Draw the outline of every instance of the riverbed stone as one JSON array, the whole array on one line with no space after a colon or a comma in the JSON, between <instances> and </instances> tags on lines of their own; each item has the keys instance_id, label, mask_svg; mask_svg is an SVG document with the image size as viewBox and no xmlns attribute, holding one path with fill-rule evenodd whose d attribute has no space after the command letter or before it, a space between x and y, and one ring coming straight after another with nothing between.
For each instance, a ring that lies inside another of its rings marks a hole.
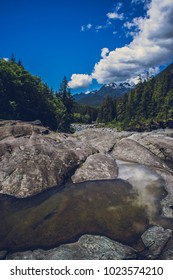
<instances>
[{"instance_id":1,"label":"riverbed stone","mask_svg":"<svg viewBox=\"0 0 173 280\"><path fill-rule=\"evenodd\" d=\"M114 179L117 177L118 173L118 169L115 160L109 155L102 154L98 153L100 154L96 154L89 156L82 166L78 168L72 178L73 183L77 183L79 182L91 180L110 179Z\"/></svg>"},{"instance_id":2,"label":"riverbed stone","mask_svg":"<svg viewBox=\"0 0 173 280\"><path fill-rule=\"evenodd\" d=\"M77 242L69 244L62 245L56 248L49 250L40 250L42 249L32 251L20 252L8 255L6 259L12 260L10 259L21 260L23 259L28 260L73 260L113 260L132 259L136 258L136 251L132 248L115 241L103 236L83 235Z\"/></svg>"},{"instance_id":3,"label":"riverbed stone","mask_svg":"<svg viewBox=\"0 0 173 280\"><path fill-rule=\"evenodd\" d=\"M115 145L111 153L112 156L116 159L120 159L126 161L137 162L141 164L144 164L151 167L162 168L166 168L165 164L154 154L148 149L143 146L137 142L131 139L125 138L123 138Z\"/></svg>"},{"instance_id":4,"label":"riverbed stone","mask_svg":"<svg viewBox=\"0 0 173 280\"><path fill-rule=\"evenodd\" d=\"M147 148L148 149L160 159L164 162L172 169L173 169L173 138L166 134L163 138L163 132L158 133L154 132L152 133L143 133L141 136L138 132L138 134L133 134L133 135L128 138L130 138L136 141Z\"/></svg>"},{"instance_id":5,"label":"riverbed stone","mask_svg":"<svg viewBox=\"0 0 173 280\"><path fill-rule=\"evenodd\" d=\"M167 243L169 239L172 235L172 230L163 228L158 226L153 226L143 233L141 237L144 244L149 250L149 254L150 254L154 257L156 257L160 255L163 249Z\"/></svg>"},{"instance_id":6,"label":"riverbed stone","mask_svg":"<svg viewBox=\"0 0 173 280\"><path fill-rule=\"evenodd\" d=\"M159 259L166 260L173 260L173 235L168 241L165 247L162 252L162 254L161 254Z\"/></svg>"},{"instance_id":7,"label":"riverbed stone","mask_svg":"<svg viewBox=\"0 0 173 280\"><path fill-rule=\"evenodd\" d=\"M161 198L159 210L160 216L155 222L151 223L155 225L143 233L142 238L145 248L145 257L153 259L173 259L173 238L172 236L173 200L173 131L163 130L139 133L129 132L121 132L103 127L98 129L94 124L92 128L88 125L80 128L80 131L73 134L69 134L53 132L48 128L42 126L40 122L29 123L20 121L4 121L0 120L0 194L7 194L21 198L35 195L53 186L59 187L67 181L72 179L76 183L91 180L113 179L117 177L118 171L116 161L120 160L146 166L151 172L155 172L162 178L161 184L168 194ZM83 235L77 242L60 246L50 250L37 250L9 255L7 258L40 259L117 259L136 258L136 252L131 248L102 236ZM7 251L1 251L0 257L5 258ZM134 181L125 177L124 179L128 181L133 185ZM139 189L143 186L139 181ZM113 211L113 207L108 208Z\"/></svg>"},{"instance_id":8,"label":"riverbed stone","mask_svg":"<svg viewBox=\"0 0 173 280\"><path fill-rule=\"evenodd\" d=\"M118 133L101 129L87 129L74 134L74 138L75 137L82 143L87 143L91 146L98 150L101 153L107 153L111 150L117 142L120 136Z\"/></svg>"},{"instance_id":9,"label":"riverbed stone","mask_svg":"<svg viewBox=\"0 0 173 280\"><path fill-rule=\"evenodd\" d=\"M83 149L75 144L75 142L69 145L64 134L56 133L58 135L57 139L52 138L53 133L49 135L42 133L45 128L40 126L36 126L30 123L13 123L12 121L1 124L0 129L1 140L0 143L0 194L6 194L13 195L17 197L24 197L31 196L40 192L53 186L59 186L71 175L81 162L85 160L87 156L98 151L91 147L87 147L84 144Z\"/></svg>"}]
</instances>

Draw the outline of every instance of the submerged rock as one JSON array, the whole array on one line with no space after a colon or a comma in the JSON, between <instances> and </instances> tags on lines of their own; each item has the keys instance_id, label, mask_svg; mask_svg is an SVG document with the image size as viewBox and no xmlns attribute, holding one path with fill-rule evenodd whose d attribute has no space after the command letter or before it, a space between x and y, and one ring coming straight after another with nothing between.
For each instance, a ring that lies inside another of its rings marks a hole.
<instances>
[{"instance_id":1,"label":"submerged rock","mask_svg":"<svg viewBox=\"0 0 173 280\"><path fill-rule=\"evenodd\" d=\"M5 251L0 251L0 260L6 259L5 258L7 254L7 251L3 250Z\"/></svg>"},{"instance_id":2,"label":"submerged rock","mask_svg":"<svg viewBox=\"0 0 173 280\"><path fill-rule=\"evenodd\" d=\"M101 236L87 235L83 235L77 242L60 246L56 248L49 250L38 250L21 252L12 254L7 256L8 260L39 260L102 260L115 260L132 259L136 258L136 251L132 248L128 246L122 245L122 244L105 237Z\"/></svg>"},{"instance_id":3,"label":"submerged rock","mask_svg":"<svg viewBox=\"0 0 173 280\"><path fill-rule=\"evenodd\" d=\"M7 199L1 200L0 209L0 217L3 222L0 228L0 250L4 250L7 248L11 251L25 250L25 248L42 248L46 249L51 248L63 243L72 242L85 233L103 235L122 243L130 245L136 240L140 238L141 234L149 227L146 205L141 203L139 195L135 193L129 183L119 179L109 180L91 181L68 185L64 188L56 192L49 191L35 197L24 199L18 199L11 197Z\"/></svg>"}]
</instances>

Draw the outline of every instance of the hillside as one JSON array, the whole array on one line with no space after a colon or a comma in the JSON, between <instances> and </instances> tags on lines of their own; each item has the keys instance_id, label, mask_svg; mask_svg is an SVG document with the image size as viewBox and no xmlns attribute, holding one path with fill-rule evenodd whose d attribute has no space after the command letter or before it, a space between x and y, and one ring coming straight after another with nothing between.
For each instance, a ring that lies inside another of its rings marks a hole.
<instances>
[{"instance_id":1,"label":"hillside","mask_svg":"<svg viewBox=\"0 0 173 280\"><path fill-rule=\"evenodd\" d=\"M124 129L137 129L142 130L146 128L150 128L151 129L161 127L173 127L173 63L155 77L153 77L146 81L139 83L130 93L123 96L117 99L113 106L115 113L108 122L112 121L116 124L117 123ZM109 107L112 100L103 103L100 110L99 121L106 122L103 112Z\"/></svg>"},{"instance_id":2,"label":"hillside","mask_svg":"<svg viewBox=\"0 0 173 280\"><path fill-rule=\"evenodd\" d=\"M66 131L67 133L70 129L70 117L69 110L66 105L62 97L56 97L51 89L47 85L43 83L41 79L37 77L30 74L23 66L20 61L16 63L14 58L8 61L0 59L0 119L8 120L11 119L16 120L31 121L40 120L42 124L49 127L54 130Z\"/></svg>"}]
</instances>

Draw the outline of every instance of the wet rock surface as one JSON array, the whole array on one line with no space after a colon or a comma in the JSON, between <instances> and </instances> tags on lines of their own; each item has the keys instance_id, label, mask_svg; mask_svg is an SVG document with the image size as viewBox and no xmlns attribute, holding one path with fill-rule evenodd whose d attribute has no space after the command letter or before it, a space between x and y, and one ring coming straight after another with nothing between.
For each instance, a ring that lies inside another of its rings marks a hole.
<instances>
[{"instance_id":1,"label":"wet rock surface","mask_svg":"<svg viewBox=\"0 0 173 280\"><path fill-rule=\"evenodd\" d=\"M110 179L120 178L130 183L140 198L141 207L146 207L146 212L144 216L150 212L153 216L147 229L139 230L140 234L139 238L143 244L144 257L147 259L173 259L173 240L172 236L173 222L173 130L164 130L149 132L138 133L128 132L120 132L105 128L97 128L97 126L80 127L76 133L72 134L55 133L44 127L38 122L32 123L28 123L17 121L0 121L0 193L22 198L26 197L30 197L54 186L58 189L68 180L75 183L106 179L109 183ZM140 249L136 251L132 248L124 244L116 243L117 239L113 240L104 237L105 233L104 230L99 232L100 236L90 235L84 235L77 241L70 244L62 245L50 250L41 250L37 245L36 250L12 254L7 258L46 259L115 259L138 258L140 254ZM150 209L149 203L145 204L143 198L147 196L145 195L155 194L159 199L151 201L156 210ZM6 248L0 253L0 258L6 258L6 252ZM49 221L49 212L48 208L44 208L46 214ZM111 204L110 211L111 216L114 209ZM102 226L105 230L105 219ZM120 171L120 162L124 162L121 166ZM148 192L143 191L144 187ZM128 210L126 215L128 219ZM41 228L38 222L38 228ZM134 225L137 228L139 224ZM64 199L62 203L66 203Z\"/></svg>"}]
</instances>

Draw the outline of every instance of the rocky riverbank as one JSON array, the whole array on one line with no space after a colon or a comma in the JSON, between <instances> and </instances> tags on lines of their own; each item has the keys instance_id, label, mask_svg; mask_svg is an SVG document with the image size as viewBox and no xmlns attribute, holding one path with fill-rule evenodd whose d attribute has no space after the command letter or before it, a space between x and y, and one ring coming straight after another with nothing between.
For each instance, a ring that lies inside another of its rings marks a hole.
<instances>
[{"instance_id":1,"label":"rocky riverbank","mask_svg":"<svg viewBox=\"0 0 173 280\"><path fill-rule=\"evenodd\" d=\"M40 193L55 186L60 189L66 182L71 183L79 183L96 180L125 180L132 186L132 190L136 193L138 198L137 203L141 203L142 207L146 207L149 222L149 226L144 230L139 229L139 223L134 226L141 233L136 244L127 245L127 244L97 234L83 235L70 244L63 244L49 250L43 250L38 247L31 251L31 250L19 253L11 253L5 248L1 249L0 258L13 259L131 259L173 259L173 239L172 235L173 223L173 130L164 130L149 132L138 133L134 132L118 132L107 128L89 127L83 127L74 134L55 133L44 127L38 123L28 123L17 121L0 121L0 190L1 196L4 200L4 195L10 195L17 198L21 198L34 197ZM114 212L114 206L112 204L107 208ZM150 202L147 197L151 197ZM127 210L126 218L129 214ZM102 225L104 228L105 220Z\"/></svg>"}]
</instances>

